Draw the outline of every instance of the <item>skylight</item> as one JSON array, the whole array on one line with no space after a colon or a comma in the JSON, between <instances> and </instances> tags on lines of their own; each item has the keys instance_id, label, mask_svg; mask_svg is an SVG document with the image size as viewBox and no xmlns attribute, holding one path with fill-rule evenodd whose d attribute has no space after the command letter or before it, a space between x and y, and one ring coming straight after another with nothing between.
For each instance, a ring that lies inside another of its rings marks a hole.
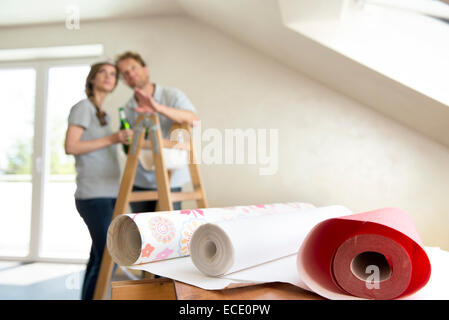
<instances>
[{"instance_id":1,"label":"skylight","mask_svg":"<svg viewBox=\"0 0 449 320\"><path fill-rule=\"evenodd\" d=\"M449 5L437 0L403 1L367 0L363 1L349 0L279 0L284 23L288 27L384 75L449 106L449 24L445 19L447 13L449 18Z\"/></svg>"}]
</instances>

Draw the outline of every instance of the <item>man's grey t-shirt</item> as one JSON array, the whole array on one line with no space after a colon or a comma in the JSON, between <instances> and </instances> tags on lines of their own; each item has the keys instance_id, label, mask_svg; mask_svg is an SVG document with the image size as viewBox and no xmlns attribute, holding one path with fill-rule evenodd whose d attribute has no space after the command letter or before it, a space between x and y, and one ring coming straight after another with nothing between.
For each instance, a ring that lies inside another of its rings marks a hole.
<instances>
[{"instance_id":1,"label":"man's grey t-shirt","mask_svg":"<svg viewBox=\"0 0 449 320\"><path fill-rule=\"evenodd\" d=\"M153 99L158 103L173 108L192 111L196 113L196 108L182 91L176 88L165 87L155 84ZM139 163L136 174L134 185L141 188L153 189L157 188L156 180L154 171L148 171L144 169L140 163ZM171 187L181 187L191 179L187 165L185 167L181 169L173 170L170 183ZM127 119L132 128L139 114L134 111L138 104L133 96L127 103L124 108ZM158 113L163 138L168 139L170 128L173 122L172 120Z\"/></svg>"},{"instance_id":2,"label":"man's grey t-shirt","mask_svg":"<svg viewBox=\"0 0 449 320\"><path fill-rule=\"evenodd\" d=\"M120 184L120 169L117 154L117 145L115 144L85 154L75 155L75 164L77 175L76 179L77 187L75 194L75 199L110 198L116 198L117 196ZM110 121L109 116L106 114L106 125L102 127L96 113L96 108L89 99L85 99L72 106L68 120L69 125L75 125L83 127L85 129L80 140L85 141L92 140L111 135L113 133L109 125Z\"/></svg>"}]
</instances>

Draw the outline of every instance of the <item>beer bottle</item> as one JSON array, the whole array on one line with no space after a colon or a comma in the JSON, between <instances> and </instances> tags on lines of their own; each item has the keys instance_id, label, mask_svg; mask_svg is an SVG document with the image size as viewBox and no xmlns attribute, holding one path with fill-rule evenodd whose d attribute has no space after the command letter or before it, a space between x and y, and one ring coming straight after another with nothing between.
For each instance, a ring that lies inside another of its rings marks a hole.
<instances>
[{"instance_id":1,"label":"beer bottle","mask_svg":"<svg viewBox=\"0 0 449 320\"><path fill-rule=\"evenodd\" d=\"M130 128L130 126L126 118L125 112L123 107L120 107L119 110L120 126L120 130L129 130ZM130 138L128 141L128 144L123 144L123 149L126 155L127 154L128 154L130 143L132 142Z\"/></svg>"}]
</instances>

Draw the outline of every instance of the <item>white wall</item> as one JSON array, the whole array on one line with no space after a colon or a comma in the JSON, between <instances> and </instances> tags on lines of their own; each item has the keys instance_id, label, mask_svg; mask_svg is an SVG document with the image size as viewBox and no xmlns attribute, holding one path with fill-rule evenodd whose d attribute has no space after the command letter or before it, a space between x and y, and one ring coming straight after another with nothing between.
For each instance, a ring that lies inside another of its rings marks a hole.
<instances>
[{"instance_id":1,"label":"white wall","mask_svg":"<svg viewBox=\"0 0 449 320\"><path fill-rule=\"evenodd\" d=\"M203 129L216 128L224 132L224 128L279 128L279 171L273 176L260 176L256 165L202 165L201 169L210 206L221 206L292 201L308 201L318 206L342 204L356 212L390 206L396 206L409 212L414 218L425 244L449 249L447 231L449 216L446 211L449 182L449 154L446 148L352 100L311 80L274 60L194 20L182 16L90 23L81 23L81 30L66 30L63 24L38 27L0 29L1 48L93 43L103 42L108 58L129 49L138 50L149 63L151 80L164 85L177 87L186 92L199 111ZM117 107L125 102L131 91L121 83L107 102L107 108L117 125Z\"/></svg>"}]
</instances>

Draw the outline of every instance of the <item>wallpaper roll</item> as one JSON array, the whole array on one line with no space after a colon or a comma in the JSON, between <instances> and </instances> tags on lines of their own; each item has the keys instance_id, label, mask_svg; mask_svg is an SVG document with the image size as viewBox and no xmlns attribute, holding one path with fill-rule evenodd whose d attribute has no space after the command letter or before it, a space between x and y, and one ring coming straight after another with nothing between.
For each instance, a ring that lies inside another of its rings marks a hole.
<instances>
[{"instance_id":1,"label":"wallpaper roll","mask_svg":"<svg viewBox=\"0 0 449 320\"><path fill-rule=\"evenodd\" d=\"M331 299L351 299L355 297L373 299L390 299L401 298L414 293L423 287L430 280L431 266L416 229L411 218L403 211L392 207L376 210L327 220L320 223L312 229L302 244L297 257L297 264L299 276L310 289L322 296Z\"/></svg>"},{"instance_id":2,"label":"wallpaper roll","mask_svg":"<svg viewBox=\"0 0 449 320\"><path fill-rule=\"evenodd\" d=\"M173 170L182 168L189 164L189 155L188 151L180 149L170 148L163 148L163 153L164 163L167 170ZM154 170L154 163L152 151L153 150L141 148L139 155L139 162L145 170L149 171Z\"/></svg>"},{"instance_id":3,"label":"wallpaper roll","mask_svg":"<svg viewBox=\"0 0 449 320\"><path fill-rule=\"evenodd\" d=\"M107 237L107 247L113 260L120 265L125 266L138 265L156 261L190 255L190 240L193 233L198 227L206 223L227 220L241 220L250 217L275 215L288 212L299 212L315 207L311 204L295 202L296 203L281 203L258 205L200 209L159 212L154 212L120 215L113 220L109 227Z\"/></svg>"},{"instance_id":4,"label":"wallpaper roll","mask_svg":"<svg viewBox=\"0 0 449 320\"><path fill-rule=\"evenodd\" d=\"M446 275L449 267L449 252L434 248L423 249L412 221L407 214L397 209L384 209L353 215L348 209L339 210L340 206L326 207L327 214L316 214L325 208L312 208L296 212L276 210L277 214L250 214L234 217L240 220L210 221L201 224L206 232L193 243L195 238L200 235L200 228L196 229L189 243L191 255L175 254L171 257L180 256L176 259L158 259L158 250L166 250L162 247L148 250L150 263L135 264L128 267L135 270L142 270L209 290L216 290L272 282L286 282L330 299L396 298L401 299L448 299L449 279ZM268 213L268 205L243 207L247 213L256 211ZM136 260L142 250L144 241L140 240L132 260ZM136 238L140 239L139 223L128 226L137 228ZM300 251L281 257L295 248ZM429 281L430 269L429 258L432 263L432 274ZM132 233L124 233L129 235L132 243ZM292 222L297 218L297 226ZM234 222L237 228L231 227ZM198 218L203 218L196 212Z\"/></svg>"},{"instance_id":5,"label":"wallpaper roll","mask_svg":"<svg viewBox=\"0 0 449 320\"><path fill-rule=\"evenodd\" d=\"M340 206L330 206L295 212L286 212L276 215L252 217L246 219L214 222L202 225L193 233L190 245L192 262L200 271L209 276L221 276L291 255L296 253L305 237L312 227L323 220L351 214L347 208Z\"/></svg>"}]
</instances>

